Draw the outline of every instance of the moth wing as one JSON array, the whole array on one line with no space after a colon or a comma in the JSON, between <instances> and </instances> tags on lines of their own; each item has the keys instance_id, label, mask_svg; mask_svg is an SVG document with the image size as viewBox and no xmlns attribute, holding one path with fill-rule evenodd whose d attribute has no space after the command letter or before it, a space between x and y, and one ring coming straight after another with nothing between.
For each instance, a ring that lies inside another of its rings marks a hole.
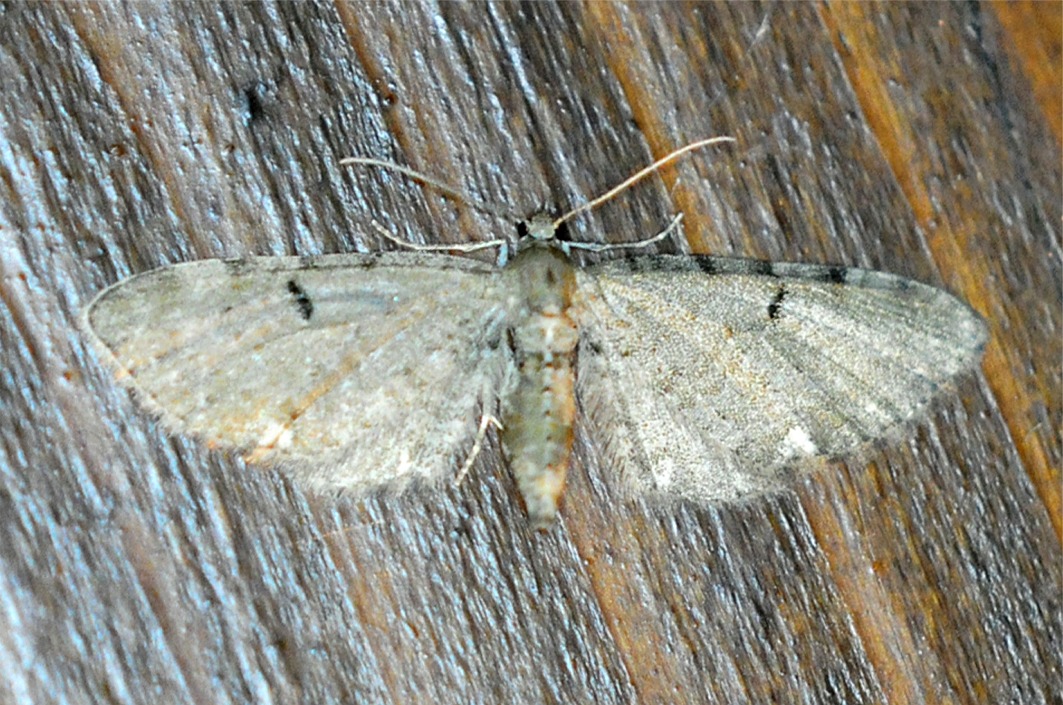
<instances>
[{"instance_id":1,"label":"moth wing","mask_svg":"<svg viewBox=\"0 0 1063 705\"><path fill-rule=\"evenodd\" d=\"M579 351L578 388L583 408L607 455L637 491L652 489L703 500L729 499L779 485L786 471L815 457L847 455L921 412L941 385L976 363L986 339L985 325L968 306L941 290L886 273L802 264L774 264L722 258L658 256L614 261L578 272L579 312L582 339Z\"/></svg>"},{"instance_id":2,"label":"moth wing","mask_svg":"<svg viewBox=\"0 0 1063 705\"><path fill-rule=\"evenodd\" d=\"M102 292L85 310L85 322L120 379L174 431L198 436L214 446L244 451L250 461L282 465L296 477L322 488L373 486L416 477L434 478L461 465L463 446L475 429L482 404L493 404L510 361L499 341L508 313L496 270L480 263L447 256L402 253L398 255L331 255L314 258L266 257L237 261L203 260L160 269L127 279Z\"/></svg>"}]
</instances>

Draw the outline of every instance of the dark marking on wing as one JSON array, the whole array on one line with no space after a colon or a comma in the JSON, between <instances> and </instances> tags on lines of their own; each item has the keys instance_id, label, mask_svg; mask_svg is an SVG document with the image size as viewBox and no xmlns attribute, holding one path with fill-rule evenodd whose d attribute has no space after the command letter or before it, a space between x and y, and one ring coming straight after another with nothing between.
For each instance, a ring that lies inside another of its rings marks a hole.
<instances>
[{"instance_id":1,"label":"dark marking on wing","mask_svg":"<svg viewBox=\"0 0 1063 705\"><path fill-rule=\"evenodd\" d=\"M845 267L837 266L827 266L827 281L836 284L844 284L846 280L846 274L847 270Z\"/></svg>"},{"instance_id":2,"label":"dark marking on wing","mask_svg":"<svg viewBox=\"0 0 1063 705\"><path fill-rule=\"evenodd\" d=\"M751 273L771 277L778 277L779 275L775 271L773 263L765 261L755 260L749 261Z\"/></svg>"},{"instance_id":3,"label":"dark marking on wing","mask_svg":"<svg viewBox=\"0 0 1063 705\"><path fill-rule=\"evenodd\" d=\"M797 265L789 265L790 268L795 270L792 274L808 280L831 284L846 284L849 269L842 266L822 265L807 265L797 270Z\"/></svg>"},{"instance_id":4,"label":"dark marking on wing","mask_svg":"<svg viewBox=\"0 0 1063 705\"><path fill-rule=\"evenodd\" d=\"M767 307L768 318L775 321L779 316L783 301L787 294L786 288L781 283L776 290L774 297Z\"/></svg>"},{"instance_id":5,"label":"dark marking on wing","mask_svg":"<svg viewBox=\"0 0 1063 705\"><path fill-rule=\"evenodd\" d=\"M697 257L695 260L696 265L700 271L708 275L714 275L718 273L718 266L715 258L709 257Z\"/></svg>"},{"instance_id":6,"label":"dark marking on wing","mask_svg":"<svg viewBox=\"0 0 1063 705\"><path fill-rule=\"evenodd\" d=\"M313 312L313 303L305 291L293 280L287 281L287 290L293 297L295 303L303 319L308 321L311 317Z\"/></svg>"}]
</instances>

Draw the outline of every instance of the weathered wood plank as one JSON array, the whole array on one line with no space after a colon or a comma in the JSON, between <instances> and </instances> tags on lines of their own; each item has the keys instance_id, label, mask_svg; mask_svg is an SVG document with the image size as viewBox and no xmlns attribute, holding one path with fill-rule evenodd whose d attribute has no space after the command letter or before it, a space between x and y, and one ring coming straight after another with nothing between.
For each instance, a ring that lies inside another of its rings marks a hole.
<instances>
[{"instance_id":1,"label":"weathered wood plank","mask_svg":"<svg viewBox=\"0 0 1063 705\"><path fill-rule=\"evenodd\" d=\"M968 5L450 4L15 4L0 9L0 275L0 700L7 702L956 702L1057 702L1060 698L1060 455L1061 401L1059 6ZM621 242L657 230L680 210L693 251L875 267L945 286L973 304L988 320L993 334L983 370L943 394L927 421L884 442L868 461L831 465L790 492L737 506L709 507L623 501L588 434L577 436L578 461L559 527L545 535L531 534L494 438L461 489L341 501L307 495L280 477L163 432L108 376L77 329L78 310L97 290L127 274L198 257L379 250L371 218L414 241L485 240L508 226L391 175L339 168L338 159L355 153L406 162L519 215L578 204L679 144L714 134L735 135L738 145L690 157L573 226L573 237Z\"/></svg>"}]
</instances>

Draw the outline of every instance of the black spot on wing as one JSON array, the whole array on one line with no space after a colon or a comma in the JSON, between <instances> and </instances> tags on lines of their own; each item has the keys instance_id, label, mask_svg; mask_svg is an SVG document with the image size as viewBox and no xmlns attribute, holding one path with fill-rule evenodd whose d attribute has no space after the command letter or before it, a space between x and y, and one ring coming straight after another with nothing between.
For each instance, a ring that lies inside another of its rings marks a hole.
<instances>
[{"instance_id":1,"label":"black spot on wing","mask_svg":"<svg viewBox=\"0 0 1063 705\"><path fill-rule=\"evenodd\" d=\"M776 290L774 297L767 307L767 312L770 320L776 320L780 314L783 301L787 294L786 287L780 284Z\"/></svg>"},{"instance_id":2,"label":"black spot on wing","mask_svg":"<svg viewBox=\"0 0 1063 705\"><path fill-rule=\"evenodd\" d=\"M291 294L300 314L304 320L309 320L313 312L313 303L305 291L304 291L294 279L287 282L287 291Z\"/></svg>"},{"instance_id":3,"label":"black spot on wing","mask_svg":"<svg viewBox=\"0 0 1063 705\"><path fill-rule=\"evenodd\" d=\"M830 283L841 284L845 283L847 270L845 267L835 266L830 266L826 268L827 270L827 279Z\"/></svg>"},{"instance_id":4,"label":"black spot on wing","mask_svg":"<svg viewBox=\"0 0 1063 705\"><path fill-rule=\"evenodd\" d=\"M796 272L794 272L803 278L824 283L835 284L846 284L848 268L840 266L818 265L807 265Z\"/></svg>"},{"instance_id":5,"label":"black spot on wing","mask_svg":"<svg viewBox=\"0 0 1063 705\"><path fill-rule=\"evenodd\" d=\"M697 270L699 266L695 261L694 257L681 257L666 255L644 255L628 252L619 258L610 260L609 264L615 266L622 266L625 271L632 273L687 272Z\"/></svg>"},{"instance_id":6,"label":"black spot on wing","mask_svg":"<svg viewBox=\"0 0 1063 705\"><path fill-rule=\"evenodd\" d=\"M700 257L693 258L696 265L700 271L708 275L713 275L717 274L719 269L715 258L711 257L702 256Z\"/></svg>"},{"instance_id":7,"label":"black spot on wing","mask_svg":"<svg viewBox=\"0 0 1063 705\"><path fill-rule=\"evenodd\" d=\"M751 273L764 276L776 277L778 274L775 270L773 263L765 261L755 260L750 260L749 262Z\"/></svg>"},{"instance_id":8,"label":"black spot on wing","mask_svg":"<svg viewBox=\"0 0 1063 705\"><path fill-rule=\"evenodd\" d=\"M775 276L783 278L792 278L823 283L840 285L850 283L852 273L859 273L861 270L853 270L843 266L796 263L778 263L772 265Z\"/></svg>"}]
</instances>

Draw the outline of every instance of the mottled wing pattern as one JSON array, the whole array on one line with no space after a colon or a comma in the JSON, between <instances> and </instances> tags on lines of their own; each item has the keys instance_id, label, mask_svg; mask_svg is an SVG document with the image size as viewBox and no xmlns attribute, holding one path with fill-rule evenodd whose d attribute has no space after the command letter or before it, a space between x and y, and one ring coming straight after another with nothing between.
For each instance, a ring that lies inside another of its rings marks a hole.
<instances>
[{"instance_id":1,"label":"mottled wing pattern","mask_svg":"<svg viewBox=\"0 0 1063 705\"><path fill-rule=\"evenodd\" d=\"M800 264L775 264L722 258L657 256L632 258L602 264L578 271L578 311L581 334L578 381L581 404L611 463L639 490L651 489L702 500L728 499L779 485L783 473L811 457L847 455L923 409L940 384L975 364L987 336L983 322L969 307L941 290L881 272Z\"/></svg>"},{"instance_id":2,"label":"mottled wing pattern","mask_svg":"<svg viewBox=\"0 0 1063 705\"><path fill-rule=\"evenodd\" d=\"M511 361L505 345L498 345L508 314L501 278L496 269L474 261L446 256L403 253L395 255L254 258L236 261L207 260L178 265L132 277L102 292L86 311L87 326L117 370L118 377L173 429L200 437L215 446L242 450L252 460L282 466L317 488L369 486L415 477L437 477L460 466L477 425L483 403L493 405Z\"/></svg>"}]
</instances>

